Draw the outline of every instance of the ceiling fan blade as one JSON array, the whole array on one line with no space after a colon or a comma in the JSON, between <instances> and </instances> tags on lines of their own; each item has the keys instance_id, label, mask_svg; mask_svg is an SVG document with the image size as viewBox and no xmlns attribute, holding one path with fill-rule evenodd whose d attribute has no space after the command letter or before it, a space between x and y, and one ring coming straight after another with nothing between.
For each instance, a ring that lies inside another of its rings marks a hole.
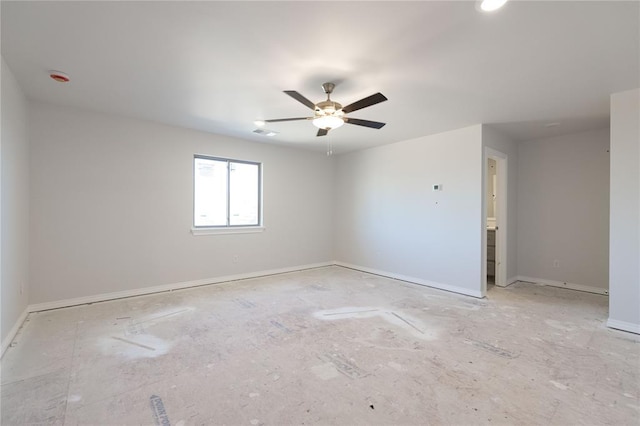
<instances>
[{"instance_id":1,"label":"ceiling fan blade","mask_svg":"<svg viewBox=\"0 0 640 426\"><path fill-rule=\"evenodd\" d=\"M285 91L283 92L295 99L309 108L313 110L315 110L315 104L302 95L296 91Z\"/></svg>"},{"instance_id":2,"label":"ceiling fan blade","mask_svg":"<svg viewBox=\"0 0 640 426\"><path fill-rule=\"evenodd\" d=\"M317 136L323 136L327 135L329 130L328 129L324 129L320 128L317 133Z\"/></svg>"},{"instance_id":3,"label":"ceiling fan blade","mask_svg":"<svg viewBox=\"0 0 640 426\"><path fill-rule=\"evenodd\" d=\"M357 119L355 118L343 117L344 121L349 124L351 124L372 128L379 129L383 127L386 123L379 122L367 120Z\"/></svg>"},{"instance_id":4,"label":"ceiling fan blade","mask_svg":"<svg viewBox=\"0 0 640 426\"><path fill-rule=\"evenodd\" d=\"M342 108L343 113L348 113L364 108L368 107L387 100L385 96L380 93L375 94L370 96L362 99Z\"/></svg>"},{"instance_id":5,"label":"ceiling fan blade","mask_svg":"<svg viewBox=\"0 0 640 426\"><path fill-rule=\"evenodd\" d=\"M266 123L281 122L288 121L307 120L312 119L312 117L300 117L296 118L290 118L276 119L262 120Z\"/></svg>"}]
</instances>

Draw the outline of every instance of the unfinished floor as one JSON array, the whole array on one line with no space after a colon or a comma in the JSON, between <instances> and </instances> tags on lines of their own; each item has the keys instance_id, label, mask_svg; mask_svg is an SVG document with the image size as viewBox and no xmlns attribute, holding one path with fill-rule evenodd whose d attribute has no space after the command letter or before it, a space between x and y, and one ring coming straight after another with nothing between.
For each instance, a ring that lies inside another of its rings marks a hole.
<instances>
[{"instance_id":1,"label":"unfinished floor","mask_svg":"<svg viewBox=\"0 0 640 426\"><path fill-rule=\"evenodd\" d=\"M487 299L476 299L338 267L331 267L32 314L2 360L2 425L37 423L60 424L288 425L293 424L457 424L585 424L638 425L640 421L640 336L606 329L607 297L525 283L490 290Z\"/></svg>"}]
</instances>

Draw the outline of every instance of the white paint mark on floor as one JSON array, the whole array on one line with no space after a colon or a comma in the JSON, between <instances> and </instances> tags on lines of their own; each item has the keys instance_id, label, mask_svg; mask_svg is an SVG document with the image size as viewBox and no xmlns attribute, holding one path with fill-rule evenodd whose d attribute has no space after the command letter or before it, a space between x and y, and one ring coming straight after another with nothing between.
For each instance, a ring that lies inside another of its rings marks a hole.
<instances>
[{"instance_id":1,"label":"white paint mark on floor","mask_svg":"<svg viewBox=\"0 0 640 426\"><path fill-rule=\"evenodd\" d=\"M259 424L259 420L257 419L253 419L249 422L253 425L254 425L254 426Z\"/></svg>"},{"instance_id":2,"label":"white paint mark on floor","mask_svg":"<svg viewBox=\"0 0 640 426\"><path fill-rule=\"evenodd\" d=\"M323 320L331 320L346 319L379 317L391 324L410 332L414 336L424 340L433 340L437 338L435 331L429 329L418 319L410 316L402 312L380 307L345 307L336 309L319 311L314 313L314 317Z\"/></svg>"},{"instance_id":3,"label":"white paint mark on floor","mask_svg":"<svg viewBox=\"0 0 640 426\"><path fill-rule=\"evenodd\" d=\"M391 311L387 311L383 313L382 317L387 321L402 328L409 329L413 335L420 338L429 339L426 335L425 328L420 321L414 318L411 318L405 314L400 314L396 312Z\"/></svg>"},{"instance_id":4,"label":"white paint mark on floor","mask_svg":"<svg viewBox=\"0 0 640 426\"><path fill-rule=\"evenodd\" d=\"M555 386L557 388L563 390L567 390L568 388L569 387L565 385L556 381L552 380L548 381Z\"/></svg>"},{"instance_id":5,"label":"white paint mark on floor","mask_svg":"<svg viewBox=\"0 0 640 426\"><path fill-rule=\"evenodd\" d=\"M457 305L453 305L453 307L459 309L472 311L476 311L480 309L481 307L480 305L476 305L468 303L462 302L461 304Z\"/></svg>"},{"instance_id":6,"label":"white paint mark on floor","mask_svg":"<svg viewBox=\"0 0 640 426\"><path fill-rule=\"evenodd\" d=\"M569 332L576 330L577 328L574 324L570 323L547 319L545 323L550 326L557 329Z\"/></svg>"},{"instance_id":7,"label":"white paint mark on floor","mask_svg":"<svg viewBox=\"0 0 640 426\"><path fill-rule=\"evenodd\" d=\"M69 402L77 402L81 400L82 398L82 396L74 394L72 395L70 395L67 400Z\"/></svg>"},{"instance_id":8,"label":"white paint mark on floor","mask_svg":"<svg viewBox=\"0 0 640 426\"><path fill-rule=\"evenodd\" d=\"M518 308L513 306L507 305L502 305L497 307L499 308L497 309L504 310L508 310L515 311L519 310Z\"/></svg>"},{"instance_id":9,"label":"white paint mark on floor","mask_svg":"<svg viewBox=\"0 0 640 426\"><path fill-rule=\"evenodd\" d=\"M139 318L132 321L132 323L141 324L143 323L148 324L153 324L163 320L169 319L171 317L193 311L196 309L192 307L187 307L185 308L177 309L154 312L154 314L149 316Z\"/></svg>"},{"instance_id":10,"label":"white paint mark on floor","mask_svg":"<svg viewBox=\"0 0 640 426\"><path fill-rule=\"evenodd\" d=\"M155 348L136 342L123 338L115 336L112 336L113 339L132 345L138 346L138 347L152 351L155 351Z\"/></svg>"},{"instance_id":11,"label":"white paint mark on floor","mask_svg":"<svg viewBox=\"0 0 640 426\"><path fill-rule=\"evenodd\" d=\"M336 319L359 318L369 318L374 316L379 315L380 308L364 307L345 307L337 309L320 311L314 314L315 318L332 320Z\"/></svg>"},{"instance_id":12,"label":"white paint mark on floor","mask_svg":"<svg viewBox=\"0 0 640 426\"><path fill-rule=\"evenodd\" d=\"M98 345L103 353L107 355L118 355L129 359L148 358L154 358L166 354L169 350L171 345L164 340L149 334L141 334L132 337L124 338L117 336L110 336L99 339Z\"/></svg>"},{"instance_id":13,"label":"white paint mark on floor","mask_svg":"<svg viewBox=\"0 0 640 426\"><path fill-rule=\"evenodd\" d=\"M387 363L387 365L397 371L402 372L407 371L407 369L401 365L397 363L391 361Z\"/></svg>"},{"instance_id":14,"label":"white paint mark on floor","mask_svg":"<svg viewBox=\"0 0 640 426\"><path fill-rule=\"evenodd\" d=\"M634 395L628 393L624 393L623 395L628 398L635 398Z\"/></svg>"},{"instance_id":15,"label":"white paint mark on floor","mask_svg":"<svg viewBox=\"0 0 640 426\"><path fill-rule=\"evenodd\" d=\"M423 294L423 298L424 297L428 299L432 298L435 299L447 299L447 297L439 295L431 294Z\"/></svg>"},{"instance_id":16,"label":"white paint mark on floor","mask_svg":"<svg viewBox=\"0 0 640 426\"><path fill-rule=\"evenodd\" d=\"M472 345L478 348L498 356L511 359L518 358L520 354L510 352L510 351L486 342L466 339L463 342L466 344Z\"/></svg>"},{"instance_id":17,"label":"white paint mark on floor","mask_svg":"<svg viewBox=\"0 0 640 426\"><path fill-rule=\"evenodd\" d=\"M311 367L311 371L319 378L322 380L328 380L339 376L339 372L336 369L333 364L329 363L322 364Z\"/></svg>"},{"instance_id":18,"label":"white paint mark on floor","mask_svg":"<svg viewBox=\"0 0 640 426\"><path fill-rule=\"evenodd\" d=\"M260 393L256 392L252 392L254 393L249 393L249 397L251 398L255 398L260 396Z\"/></svg>"}]
</instances>

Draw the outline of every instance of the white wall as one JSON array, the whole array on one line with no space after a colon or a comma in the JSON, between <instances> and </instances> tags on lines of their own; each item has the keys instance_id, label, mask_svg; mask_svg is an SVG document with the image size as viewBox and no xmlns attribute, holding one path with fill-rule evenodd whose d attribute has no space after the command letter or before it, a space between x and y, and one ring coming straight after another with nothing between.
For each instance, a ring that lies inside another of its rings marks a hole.
<instances>
[{"instance_id":1,"label":"white wall","mask_svg":"<svg viewBox=\"0 0 640 426\"><path fill-rule=\"evenodd\" d=\"M518 144L506 136L487 125L482 125L482 134L483 146L491 148L504 154L507 156L507 221L507 229L506 277L505 284L509 284L516 280L518 274L517 255L518 233Z\"/></svg>"},{"instance_id":2,"label":"white wall","mask_svg":"<svg viewBox=\"0 0 640 426\"><path fill-rule=\"evenodd\" d=\"M520 143L518 163L518 219L517 266L519 276L568 284L596 291L607 291L609 286L608 268L609 210L609 129L594 131ZM553 267L556 259L560 267Z\"/></svg>"},{"instance_id":3,"label":"white wall","mask_svg":"<svg viewBox=\"0 0 640 426\"><path fill-rule=\"evenodd\" d=\"M1 74L1 222L1 316L1 327L2 350L6 348L13 333L20 324L20 317L25 311L28 301L28 282L29 268L28 251L29 229L29 148L27 128L27 101L10 69L2 57Z\"/></svg>"},{"instance_id":4,"label":"white wall","mask_svg":"<svg viewBox=\"0 0 640 426\"><path fill-rule=\"evenodd\" d=\"M332 260L331 231L333 161L323 154L277 147L153 123L44 104L35 103L31 105L31 283L30 303L34 304L160 285L325 262ZM265 232L254 234L193 236L190 232L192 221L192 162L194 153L263 162Z\"/></svg>"},{"instance_id":5,"label":"white wall","mask_svg":"<svg viewBox=\"0 0 640 426\"><path fill-rule=\"evenodd\" d=\"M457 130L339 156L336 165L336 202L334 242L336 260L347 264L471 295L481 296L481 244L484 222L482 215L482 158L481 126L477 125ZM432 192L432 184L443 184L443 191Z\"/></svg>"},{"instance_id":6,"label":"white wall","mask_svg":"<svg viewBox=\"0 0 640 426\"><path fill-rule=\"evenodd\" d=\"M610 208L610 273L609 326L640 334L640 122L640 89L636 89L611 95L611 143Z\"/></svg>"}]
</instances>

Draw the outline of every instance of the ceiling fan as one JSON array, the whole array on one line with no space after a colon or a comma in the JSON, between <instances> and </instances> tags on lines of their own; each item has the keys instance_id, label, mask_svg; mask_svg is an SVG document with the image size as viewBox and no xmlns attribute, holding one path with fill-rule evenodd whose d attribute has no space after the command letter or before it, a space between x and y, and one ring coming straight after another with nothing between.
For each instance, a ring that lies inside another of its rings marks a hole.
<instances>
[{"instance_id":1,"label":"ceiling fan","mask_svg":"<svg viewBox=\"0 0 640 426\"><path fill-rule=\"evenodd\" d=\"M345 123L378 129L382 128L386 123L379 122L347 117L346 114L374 105L387 100L385 96L380 93L377 93L350 104L344 107L339 103L331 100L330 96L336 85L329 82L322 84L322 88L327 96L327 100L315 104L296 91L283 91L288 95L314 111L314 117L308 117L288 118L278 119L262 120L262 123L267 123L304 120L311 120L314 125L319 128L316 136L324 136L328 134L329 130L337 128L341 126Z\"/></svg>"}]
</instances>

